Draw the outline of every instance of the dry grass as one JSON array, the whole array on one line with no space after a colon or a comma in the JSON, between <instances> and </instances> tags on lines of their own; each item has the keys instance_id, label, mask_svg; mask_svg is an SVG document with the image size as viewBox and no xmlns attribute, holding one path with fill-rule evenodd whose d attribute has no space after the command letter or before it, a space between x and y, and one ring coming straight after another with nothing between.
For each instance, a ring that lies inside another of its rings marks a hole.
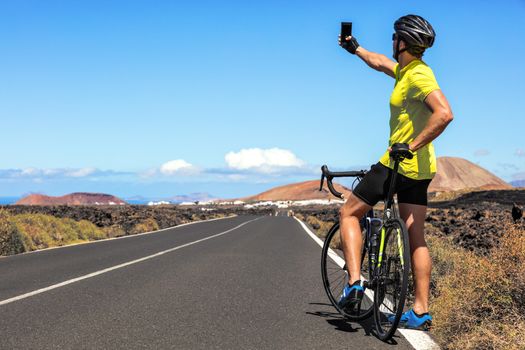
<instances>
[{"instance_id":1,"label":"dry grass","mask_svg":"<svg viewBox=\"0 0 525 350\"><path fill-rule=\"evenodd\" d=\"M434 317L433 332L443 348L448 349L525 349L525 343L525 260L525 230L509 223L505 227L506 231L500 241L500 246L494 249L489 256L483 257L453 246L450 240L430 236L428 241L434 264L433 279L436 287L431 305L431 311Z\"/></svg>"},{"instance_id":2,"label":"dry grass","mask_svg":"<svg viewBox=\"0 0 525 350\"><path fill-rule=\"evenodd\" d=\"M35 213L13 214L4 209L0 209L0 255L11 255L46 248L121 236L159 230L160 225L154 218L150 217L143 219L135 218L138 223L129 228L119 224L103 227L99 227L86 220L75 221L69 218L59 218L51 215ZM200 213L191 215L191 219L183 217L177 224L193 221L203 220L209 218L220 218L232 214L218 213Z\"/></svg>"},{"instance_id":3,"label":"dry grass","mask_svg":"<svg viewBox=\"0 0 525 350\"><path fill-rule=\"evenodd\" d=\"M106 237L105 233L99 228L87 221L83 220L78 222L71 219L61 219L49 215L39 214L21 214L10 217L10 221L14 224L21 235L25 244L25 250L28 251L51 247L64 245L92 240L102 239Z\"/></svg>"},{"instance_id":4,"label":"dry grass","mask_svg":"<svg viewBox=\"0 0 525 350\"><path fill-rule=\"evenodd\" d=\"M107 238L111 238L118 237L126 235L126 232L122 226L115 224L110 226L104 227L102 229L105 233Z\"/></svg>"},{"instance_id":5,"label":"dry grass","mask_svg":"<svg viewBox=\"0 0 525 350\"><path fill-rule=\"evenodd\" d=\"M148 218L135 225L131 231L130 234L135 234L147 232L155 231L159 229L159 226L157 222L152 218Z\"/></svg>"},{"instance_id":6,"label":"dry grass","mask_svg":"<svg viewBox=\"0 0 525 350\"><path fill-rule=\"evenodd\" d=\"M308 216L306 219L306 223L312 227L317 236L321 238L327 237L326 236L333 224L332 222L325 222L321 220L320 220L314 216Z\"/></svg>"},{"instance_id":7,"label":"dry grass","mask_svg":"<svg viewBox=\"0 0 525 350\"><path fill-rule=\"evenodd\" d=\"M0 255L9 255L46 248L100 239L107 237L107 233L90 222L85 220L77 221L66 218L57 218L49 215L39 214L28 214L10 215L6 210L0 210Z\"/></svg>"}]
</instances>

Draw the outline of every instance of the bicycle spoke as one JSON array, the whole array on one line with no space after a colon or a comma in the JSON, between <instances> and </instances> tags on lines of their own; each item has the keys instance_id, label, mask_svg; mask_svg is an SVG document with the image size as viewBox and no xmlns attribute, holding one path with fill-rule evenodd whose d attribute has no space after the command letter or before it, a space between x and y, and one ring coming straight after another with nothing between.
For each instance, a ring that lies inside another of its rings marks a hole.
<instances>
[{"instance_id":1,"label":"bicycle spoke","mask_svg":"<svg viewBox=\"0 0 525 350\"><path fill-rule=\"evenodd\" d=\"M341 270L339 269L340 270L336 270L332 272L331 272L327 275L332 276L335 274L341 274Z\"/></svg>"},{"instance_id":2,"label":"bicycle spoke","mask_svg":"<svg viewBox=\"0 0 525 350\"><path fill-rule=\"evenodd\" d=\"M336 292L338 293L336 294L341 294L345 281L343 280L341 280L334 289L333 287L332 290Z\"/></svg>"}]
</instances>

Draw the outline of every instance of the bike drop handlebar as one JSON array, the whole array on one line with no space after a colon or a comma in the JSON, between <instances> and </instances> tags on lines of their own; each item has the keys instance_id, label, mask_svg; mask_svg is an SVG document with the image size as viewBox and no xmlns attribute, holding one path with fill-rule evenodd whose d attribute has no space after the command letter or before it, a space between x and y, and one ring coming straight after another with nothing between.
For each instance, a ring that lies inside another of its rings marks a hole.
<instances>
[{"instance_id":1,"label":"bike drop handlebar","mask_svg":"<svg viewBox=\"0 0 525 350\"><path fill-rule=\"evenodd\" d=\"M333 172L329 171L327 166L323 165L321 168L322 173L320 187L319 191L322 191L324 182L324 178L326 177L329 190L335 196L344 200L344 194L337 191L333 185L332 180L337 177L362 177L366 174L366 170L355 171Z\"/></svg>"}]
</instances>

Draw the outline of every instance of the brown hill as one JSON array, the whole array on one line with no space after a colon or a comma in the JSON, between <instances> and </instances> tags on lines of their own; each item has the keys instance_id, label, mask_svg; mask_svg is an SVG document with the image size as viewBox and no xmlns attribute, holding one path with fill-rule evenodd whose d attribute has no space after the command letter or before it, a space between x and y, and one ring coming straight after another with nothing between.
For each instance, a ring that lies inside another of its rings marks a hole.
<instances>
[{"instance_id":1,"label":"brown hill","mask_svg":"<svg viewBox=\"0 0 525 350\"><path fill-rule=\"evenodd\" d=\"M465 159L453 157L438 157L437 162L438 172L432 181L429 187L429 192L434 192L457 191L469 189L486 190L496 190L511 189L512 186L485 169Z\"/></svg>"},{"instance_id":2,"label":"brown hill","mask_svg":"<svg viewBox=\"0 0 525 350\"><path fill-rule=\"evenodd\" d=\"M126 202L114 196L106 194L96 193L74 193L66 195L60 197L56 197L38 194L32 194L21 199L14 204L19 205L118 205L127 204Z\"/></svg>"},{"instance_id":3,"label":"brown hill","mask_svg":"<svg viewBox=\"0 0 525 350\"><path fill-rule=\"evenodd\" d=\"M267 201L290 200L301 200L324 199L337 199L328 191L326 183L323 188L323 191L319 191L320 180L311 180L313 181L308 181L297 183L276 187L260 194L242 199L244 201ZM334 182L334 185L337 191L343 192L347 197L351 191L347 188Z\"/></svg>"}]
</instances>

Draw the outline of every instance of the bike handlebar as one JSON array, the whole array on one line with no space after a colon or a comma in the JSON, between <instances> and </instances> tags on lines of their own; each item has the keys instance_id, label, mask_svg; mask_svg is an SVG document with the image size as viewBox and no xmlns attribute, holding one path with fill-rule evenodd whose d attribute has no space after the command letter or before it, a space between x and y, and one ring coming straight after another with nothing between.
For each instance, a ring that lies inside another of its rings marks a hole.
<instances>
[{"instance_id":1,"label":"bike handlebar","mask_svg":"<svg viewBox=\"0 0 525 350\"><path fill-rule=\"evenodd\" d=\"M322 173L320 187L320 191L322 191L324 182L324 178L326 177L328 187L331 193L335 196L344 200L344 194L337 191L332 183L333 178L340 177L356 177L363 178L367 171L363 170L355 171L333 172L329 171L327 166L324 164L321 168Z\"/></svg>"}]
</instances>

